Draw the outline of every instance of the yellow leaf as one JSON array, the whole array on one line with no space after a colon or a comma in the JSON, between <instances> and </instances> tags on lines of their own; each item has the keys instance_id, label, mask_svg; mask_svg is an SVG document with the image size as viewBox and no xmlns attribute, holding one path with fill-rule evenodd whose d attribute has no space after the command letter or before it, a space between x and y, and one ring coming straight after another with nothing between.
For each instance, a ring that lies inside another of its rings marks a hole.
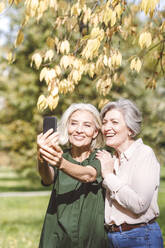
<instances>
[{"instance_id":1,"label":"yellow leaf","mask_svg":"<svg viewBox=\"0 0 165 248\"><path fill-rule=\"evenodd\" d=\"M53 59L54 55L54 50L51 49L47 51L44 57L44 61L46 62L47 61L51 61Z\"/></svg>"},{"instance_id":2,"label":"yellow leaf","mask_svg":"<svg viewBox=\"0 0 165 248\"><path fill-rule=\"evenodd\" d=\"M96 88L99 93L99 94L104 96L107 95L112 87L112 83L111 78L107 78L107 79L102 78L100 79L99 79L96 85Z\"/></svg>"},{"instance_id":3,"label":"yellow leaf","mask_svg":"<svg viewBox=\"0 0 165 248\"><path fill-rule=\"evenodd\" d=\"M9 64L12 64L15 60L15 54L12 53L14 52L9 51L7 55L7 59Z\"/></svg>"},{"instance_id":4,"label":"yellow leaf","mask_svg":"<svg viewBox=\"0 0 165 248\"><path fill-rule=\"evenodd\" d=\"M5 3L4 2L0 2L0 13L2 13L5 8Z\"/></svg>"},{"instance_id":5,"label":"yellow leaf","mask_svg":"<svg viewBox=\"0 0 165 248\"><path fill-rule=\"evenodd\" d=\"M54 68L57 75L58 76L60 76L62 72L62 71L59 65L56 65Z\"/></svg>"},{"instance_id":6,"label":"yellow leaf","mask_svg":"<svg viewBox=\"0 0 165 248\"><path fill-rule=\"evenodd\" d=\"M147 48L151 45L152 41L152 37L150 32L144 32L140 34L139 40L139 44L141 48L142 49L146 47Z\"/></svg>"},{"instance_id":7,"label":"yellow leaf","mask_svg":"<svg viewBox=\"0 0 165 248\"><path fill-rule=\"evenodd\" d=\"M22 0L14 0L14 2L17 6Z\"/></svg>"},{"instance_id":8,"label":"yellow leaf","mask_svg":"<svg viewBox=\"0 0 165 248\"><path fill-rule=\"evenodd\" d=\"M54 49L55 43L54 39L50 37L48 37L46 41L47 46L52 49Z\"/></svg>"},{"instance_id":9,"label":"yellow leaf","mask_svg":"<svg viewBox=\"0 0 165 248\"><path fill-rule=\"evenodd\" d=\"M123 10L120 3L115 7L115 10L119 19L120 19L121 16L123 12Z\"/></svg>"},{"instance_id":10,"label":"yellow leaf","mask_svg":"<svg viewBox=\"0 0 165 248\"><path fill-rule=\"evenodd\" d=\"M35 53L32 57L32 63L34 61L35 64L37 69L39 69L40 66L42 62L42 58L40 54L39 53ZM32 64L31 63L31 65L32 65Z\"/></svg>"},{"instance_id":11,"label":"yellow leaf","mask_svg":"<svg viewBox=\"0 0 165 248\"><path fill-rule=\"evenodd\" d=\"M53 10L57 10L58 6L57 1L55 0L49 0L49 7L55 9Z\"/></svg>"},{"instance_id":12,"label":"yellow leaf","mask_svg":"<svg viewBox=\"0 0 165 248\"><path fill-rule=\"evenodd\" d=\"M88 69L88 73L91 78L93 78L93 77L95 73L95 64L94 63L90 63Z\"/></svg>"},{"instance_id":13,"label":"yellow leaf","mask_svg":"<svg viewBox=\"0 0 165 248\"><path fill-rule=\"evenodd\" d=\"M51 111L55 109L57 107L59 99L59 95L56 95L54 98L52 95L48 95L50 96L47 98L48 105Z\"/></svg>"},{"instance_id":14,"label":"yellow leaf","mask_svg":"<svg viewBox=\"0 0 165 248\"><path fill-rule=\"evenodd\" d=\"M60 50L61 54L65 54L64 53L68 54L70 50L70 45L68 41L66 39L64 42L63 40L60 46Z\"/></svg>"},{"instance_id":15,"label":"yellow leaf","mask_svg":"<svg viewBox=\"0 0 165 248\"><path fill-rule=\"evenodd\" d=\"M40 81L41 81L45 78L46 72L47 74L48 69L49 68L45 67L41 70L40 75Z\"/></svg>"},{"instance_id":16,"label":"yellow leaf","mask_svg":"<svg viewBox=\"0 0 165 248\"><path fill-rule=\"evenodd\" d=\"M30 8L35 11L36 11L37 7L38 9L39 4L39 0L32 0L30 3Z\"/></svg>"},{"instance_id":17,"label":"yellow leaf","mask_svg":"<svg viewBox=\"0 0 165 248\"><path fill-rule=\"evenodd\" d=\"M63 79L64 80L60 81L59 86L59 91L61 94L65 94L69 92L73 92L75 88L75 87L73 82L69 80Z\"/></svg>"},{"instance_id":18,"label":"yellow leaf","mask_svg":"<svg viewBox=\"0 0 165 248\"><path fill-rule=\"evenodd\" d=\"M139 74L140 68L141 70L142 63L140 59L139 58L136 58L132 59L132 60L130 64L131 71L132 70L136 70Z\"/></svg>"},{"instance_id":19,"label":"yellow leaf","mask_svg":"<svg viewBox=\"0 0 165 248\"><path fill-rule=\"evenodd\" d=\"M55 79L56 75L56 71L52 68L53 69L48 69L45 74L45 80L48 85L51 81Z\"/></svg>"},{"instance_id":20,"label":"yellow leaf","mask_svg":"<svg viewBox=\"0 0 165 248\"><path fill-rule=\"evenodd\" d=\"M11 5L13 2L13 0L8 0L8 3Z\"/></svg>"},{"instance_id":21,"label":"yellow leaf","mask_svg":"<svg viewBox=\"0 0 165 248\"><path fill-rule=\"evenodd\" d=\"M108 99L101 99L98 106L99 109L103 108L109 101Z\"/></svg>"},{"instance_id":22,"label":"yellow leaf","mask_svg":"<svg viewBox=\"0 0 165 248\"><path fill-rule=\"evenodd\" d=\"M80 3L77 3L73 5L71 9L71 16L75 16L78 17L79 16L81 12L81 8L79 4Z\"/></svg>"},{"instance_id":23,"label":"yellow leaf","mask_svg":"<svg viewBox=\"0 0 165 248\"><path fill-rule=\"evenodd\" d=\"M39 99L38 97L37 108L41 111L42 111L47 108L48 105L47 100L44 95L40 95Z\"/></svg>"},{"instance_id":24,"label":"yellow leaf","mask_svg":"<svg viewBox=\"0 0 165 248\"><path fill-rule=\"evenodd\" d=\"M20 29L17 36L15 43L15 47L19 46L23 41L24 39L24 35L21 29Z\"/></svg>"},{"instance_id":25,"label":"yellow leaf","mask_svg":"<svg viewBox=\"0 0 165 248\"><path fill-rule=\"evenodd\" d=\"M72 70L70 74L69 75L69 81L73 81L76 85L78 82L79 80L80 82L81 78L81 72L77 70Z\"/></svg>"},{"instance_id":26,"label":"yellow leaf","mask_svg":"<svg viewBox=\"0 0 165 248\"><path fill-rule=\"evenodd\" d=\"M69 68L69 66L71 63L72 62L70 56L65 55L61 58L60 62L60 66L64 68L65 70L68 66Z\"/></svg>"},{"instance_id":27,"label":"yellow leaf","mask_svg":"<svg viewBox=\"0 0 165 248\"><path fill-rule=\"evenodd\" d=\"M55 86L51 89L51 92L50 92L53 97L57 96L59 92L58 88L59 87Z\"/></svg>"},{"instance_id":28,"label":"yellow leaf","mask_svg":"<svg viewBox=\"0 0 165 248\"><path fill-rule=\"evenodd\" d=\"M122 58L122 57L121 53L117 50L116 50L112 52L112 54L110 62L110 66L113 65L111 66L116 67L121 66Z\"/></svg>"},{"instance_id":29,"label":"yellow leaf","mask_svg":"<svg viewBox=\"0 0 165 248\"><path fill-rule=\"evenodd\" d=\"M140 9L145 12L146 16L149 12L150 16L151 17L152 17L154 12L156 8L156 6L159 2L161 0L142 0L140 4Z\"/></svg>"}]
</instances>

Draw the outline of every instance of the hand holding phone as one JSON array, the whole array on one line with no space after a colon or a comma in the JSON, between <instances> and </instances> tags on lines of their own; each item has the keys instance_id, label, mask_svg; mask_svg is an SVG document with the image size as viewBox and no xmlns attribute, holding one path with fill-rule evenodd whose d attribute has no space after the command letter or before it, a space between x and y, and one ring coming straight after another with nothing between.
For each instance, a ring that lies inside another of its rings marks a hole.
<instances>
[{"instance_id":1,"label":"hand holding phone","mask_svg":"<svg viewBox=\"0 0 165 248\"><path fill-rule=\"evenodd\" d=\"M57 128L57 118L54 116L45 116L43 122L43 133L46 133L49 129L53 129L54 132L56 132Z\"/></svg>"}]
</instances>

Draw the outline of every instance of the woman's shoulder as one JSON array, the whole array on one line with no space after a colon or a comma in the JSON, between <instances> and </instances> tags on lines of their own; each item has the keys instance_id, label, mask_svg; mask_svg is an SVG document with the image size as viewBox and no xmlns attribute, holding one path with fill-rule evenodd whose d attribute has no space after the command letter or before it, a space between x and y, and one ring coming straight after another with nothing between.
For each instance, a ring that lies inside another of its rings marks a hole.
<instances>
[{"instance_id":1,"label":"woman's shoulder","mask_svg":"<svg viewBox=\"0 0 165 248\"><path fill-rule=\"evenodd\" d=\"M153 149L150 145L144 143L142 139L140 139L135 142L137 142L137 146L136 153L140 159L140 157L141 157L145 159L149 158L151 160L157 160L155 153Z\"/></svg>"},{"instance_id":2,"label":"woman's shoulder","mask_svg":"<svg viewBox=\"0 0 165 248\"><path fill-rule=\"evenodd\" d=\"M137 145L138 150L142 150L144 154L145 153L148 154L146 153L150 154L152 153L153 155L154 153L154 152L151 146L147 144L144 143L142 139L139 139L135 142L139 145Z\"/></svg>"}]
</instances>

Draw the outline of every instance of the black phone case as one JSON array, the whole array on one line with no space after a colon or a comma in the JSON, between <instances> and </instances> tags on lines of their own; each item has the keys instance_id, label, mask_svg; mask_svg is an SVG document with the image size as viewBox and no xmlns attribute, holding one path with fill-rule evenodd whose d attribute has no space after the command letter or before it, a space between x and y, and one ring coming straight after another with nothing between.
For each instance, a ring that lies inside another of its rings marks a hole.
<instances>
[{"instance_id":1,"label":"black phone case","mask_svg":"<svg viewBox=\"0 0 165 248\"><path fill-rule=\"evenodd\" d=\"M53 128L54 132L57 130L57 118L55 117L49 116L45 116L43 122L43 133L47 132L49 129Z\"/></svg>"}]
</instances>

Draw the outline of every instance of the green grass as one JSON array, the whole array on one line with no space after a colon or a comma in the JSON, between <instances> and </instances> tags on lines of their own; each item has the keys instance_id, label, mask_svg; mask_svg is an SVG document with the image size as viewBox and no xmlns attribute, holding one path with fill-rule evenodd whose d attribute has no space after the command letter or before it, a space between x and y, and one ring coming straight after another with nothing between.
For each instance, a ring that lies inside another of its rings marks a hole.
<instances>
[{"instance_id":1,"label":"green grass","mask_svg":"<svg viewBox=\"0 0 165 248\"><path fill-rule=\"evenodd\" d=\"M0 232L0 248L38 248L39 240L44 217L48 203L49 196L40 197L36 197L14 197L0 198L0 210L1 208L0 215L0 221L1 225Z\"/></svg>"},{"instance_id":2,"label":"green grass","mask_svg":"<svg viewBox=\"0 0 165 248\"><path fill-rule=\"evenodd\" d=\"M0 200L0 248L38 248L39 241L42 227L49 199L49 196L34 196L30 197L1 197ZM2 168L0 171L0 192L15 191L23 191L25 188L25 191L43 190L45 188L40 185L39 179L34 185L31 180L29 180L24 177L20 178L20 174L17 174L12 170ZM158 219L163 235L165 242L165 177L165 169L163 166L161 169L161 180L159 196L158 200L160 209L160 216Z\"/></svg>"},{"instance_id":3,"label":"green grass","mask_svg":"<svg viewBox=\"0 0 165 248\"><path fill-rule=\"evenodd\" d=\"M27 176L27 171L26 171L23 173L17 173L14 169L3 167L1 167L0 170L0 192L16 192L25 191L23 192L30 191L40 191L49 190L52 188L50 187L44 187L41 185L39 176L37 177L35 173L34 177L31 171L31 175Z\"/></svg>"}]
</instances>

